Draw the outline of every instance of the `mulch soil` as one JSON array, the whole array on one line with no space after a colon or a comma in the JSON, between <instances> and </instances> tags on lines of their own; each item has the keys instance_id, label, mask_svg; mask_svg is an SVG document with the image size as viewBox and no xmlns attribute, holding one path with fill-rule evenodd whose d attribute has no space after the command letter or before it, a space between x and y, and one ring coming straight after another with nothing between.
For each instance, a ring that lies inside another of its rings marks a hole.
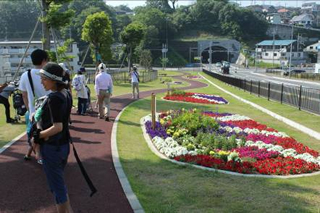
<instances>
[{"instance_id":1,"label":"mulch soil","mask_svg":"<svg viewBox=\"0 0 320 213\"><path fill-rule=\"evenodd\" d=\"M65 172L65 178L72 207L75 212L83 213L92 212L98 213L115 212L124 213L133 211L127 199L119 181L113 164L111 150L111 133L114 120L120 111L131 102L136 101L131 98L131 94L111 98L111 116L110 123L98 118L96 110L87 116L80 116L73 113L71 117L73 122L71 128L71 134L79 155L91 179L98 191L93 197L89 197L90 191L80 171L71 149L68 162ZM51 193L46 182L46 178L41 166L40 166L33 157L31 161L24 161L23 157L28 147L25 135L0 155L0 212L56 212L53 195ZM188 89L207 86L200 82L185 79L180 77L175 77L179 80L188 82L192 85L181 89ZM152 93L162 93L166 91L165 89L150 91L140 93L140 98L148 97Z\"/></svg>"}]
</instances>

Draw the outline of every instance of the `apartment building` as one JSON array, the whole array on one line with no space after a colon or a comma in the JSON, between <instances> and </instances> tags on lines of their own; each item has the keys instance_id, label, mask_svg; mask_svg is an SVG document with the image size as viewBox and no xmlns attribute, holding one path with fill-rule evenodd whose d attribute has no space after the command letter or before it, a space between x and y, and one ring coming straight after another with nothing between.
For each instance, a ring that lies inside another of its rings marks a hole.
<instances>
[{"instance_id":1,"label":"apartment building","mask_svg":"<svg viewBox=\"0 0 320 213\"><path fill-rule=\"evenodd\" d=\"M0 84L6 81L11 81L18 68L20 62L23 56L28 45L28 41L2 41L0 44ZM35 49L42 49L42 41L32 41L25 57L20 68L19 75L20 75L28 69L33 67L30 55ZM78 70L80 67L78 63L79 61L79 50L77 46L77 43L73 43L69 49L66 55L74 57L70 63L71 69L74 70ZM52 40L51 45L51 49L54 50L55 48L54 43Z\"/></svg>"}]
</instances>

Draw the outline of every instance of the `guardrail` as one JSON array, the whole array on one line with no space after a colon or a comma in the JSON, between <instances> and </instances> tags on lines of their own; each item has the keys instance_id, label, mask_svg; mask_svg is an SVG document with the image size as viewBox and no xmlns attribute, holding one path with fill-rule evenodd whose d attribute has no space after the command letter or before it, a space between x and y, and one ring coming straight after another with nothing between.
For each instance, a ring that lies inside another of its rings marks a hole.
<instances>
[{"instance_id":1,"label":"guardrail","mask_svg":"<svg viewBox=\"0 0 320 213\"><path fill-rule=\"evenodd\" d=\"M276 101L296 107L300 110L304 110L310 112L320 115L320 89L307 88L302 86L290 86L282 84L278 84L269 82L256 81L237 78L208 71L204 69L203 71L207 74L215 78L228 84L239 88L256 95L267 98L268 100L272 100Z\"/></svg>"}]
</instances>

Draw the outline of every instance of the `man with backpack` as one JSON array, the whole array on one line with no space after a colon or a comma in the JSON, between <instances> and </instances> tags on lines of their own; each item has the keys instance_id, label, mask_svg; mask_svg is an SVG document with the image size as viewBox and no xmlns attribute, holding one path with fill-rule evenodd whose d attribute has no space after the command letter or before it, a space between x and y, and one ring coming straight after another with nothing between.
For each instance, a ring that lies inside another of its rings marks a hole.
<instances>
[{"instance_id":1,"label":"man with backpack","mask_svg":"<svg viewBox=\"0 0 320 213\"><path fill-rule=\"evenodd\" d=\"M8 100L10 95L12 94L15 89L15 86L11 84L6 83L0 86L0 104L3 104L5 108L6 122L7 123L14 123L14 118L13 120L10 116L10 105Z\"/></svg>"},{"instance_id":2,"label":"man with backpack","mask_svg":"<svg viewBox=\"0 0 320 213\"><path fill-rule=\"evenodd\" d=\"M28 142L30 146L29 150L25 156L25 160L30 160L32 149L30 141L31 133L32 117L35 111L35 101L39 98L48 94L51 91L46 91L41 83L41 79L39 74L41 69L46 65L49 59L48 53L46 51L39 49L35 49L31 54L31 58L32 62L35 67L34 68L23 73L20 79L19 86L19 90L22 92L23 100L27 108L28 112L26 115ZM39 164L41 163L41 159L37 159ZM40 156L37 154L39 158Z\"/></svg>"},{"instance_id":3,"label":"man with backpack","mask_svg":"<svg viewBox=\"0 0 320 213\"><path fill-rule=\"evenodd\" d=\"M132 86L132 97L134 100L135 96L135 90L137 93L137 99L139 99L139 81L140 83L139 76L139 71L138 73L137 68L138 67L134 66L130 73L131 80Z\"/></svg>"}]
</instances>

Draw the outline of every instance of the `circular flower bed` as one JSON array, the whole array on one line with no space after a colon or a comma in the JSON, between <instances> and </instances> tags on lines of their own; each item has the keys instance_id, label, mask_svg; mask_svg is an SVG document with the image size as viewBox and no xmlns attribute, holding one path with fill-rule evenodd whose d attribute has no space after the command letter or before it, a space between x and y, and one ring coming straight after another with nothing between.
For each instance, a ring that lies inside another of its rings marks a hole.
<instances>
[{"instance_id":1,"label":"circular flower bed","mask_svg":"<svg viewBox=\"0 0 320 213\"><path fill-rule=\"evenodd\" d=\"M169 158L174 160L216 169L231 171L246 174L285 175L311 173L320 170L320 157L318 152L306 146L284 133L268 127L253 120L248 117L229 113L199 112L196 109L190 110L183 109L178 111L172 110L158 114L158 121L154 130L149 117L144 119L145 128L157 150Z\"/></svg>"},{"instance_id":2,"label":"circular flower bed","mask_svg":"<svg viewBox=\"0 0 320 213\"><path fill-rule=\"evenodd\" d=\"M166 100L176 101L183 102L199 103L204 104L228 104L228 101L227 101L223 98L219 96L206 94L198 93L194 93L181 91L177 90L174 90L170 93L172 94L168 94L163 98Z\"/></svg>"}]
</instances>

